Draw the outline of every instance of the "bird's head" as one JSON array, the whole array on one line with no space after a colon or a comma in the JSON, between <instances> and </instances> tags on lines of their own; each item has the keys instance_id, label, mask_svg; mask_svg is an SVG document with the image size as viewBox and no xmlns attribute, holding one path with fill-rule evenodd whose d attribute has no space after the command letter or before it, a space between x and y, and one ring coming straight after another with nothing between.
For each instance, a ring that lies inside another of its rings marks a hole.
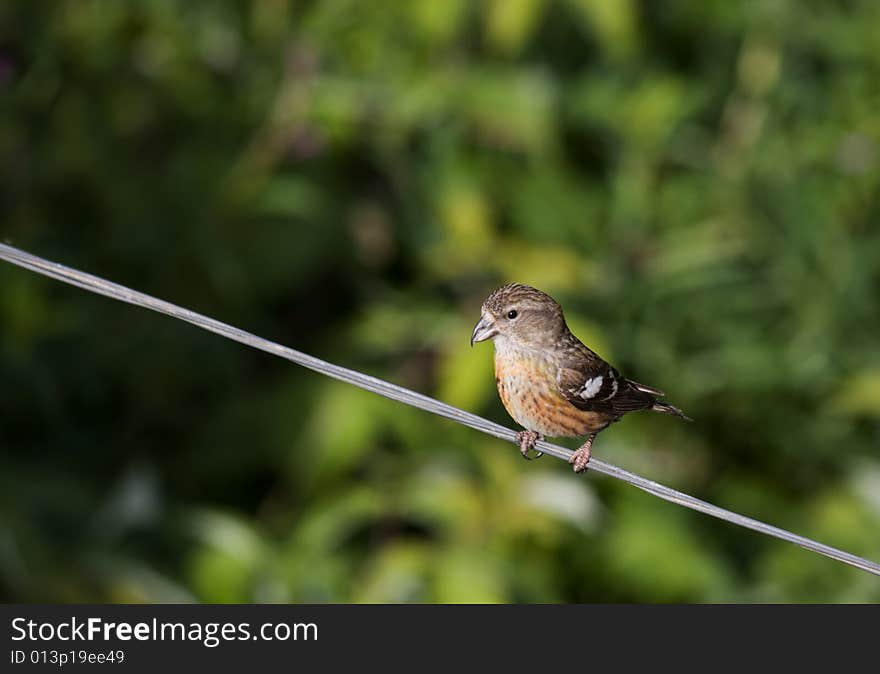
<instances>
[{"instance_id":1,"label":"bird's head","mask_svg":"<svg viewBox=\"0 0 880 674\"><path fill-rule=\"evenodd\" d=\"M502 343L529 348L539 348L554 345L567 329L561 307L552 297L533 287L521 284L510 284L498 288L486 298L481 309L481 317L474 329L471 340L471 344L491 339L499 345Z\"/></svg>"}]
</instances>

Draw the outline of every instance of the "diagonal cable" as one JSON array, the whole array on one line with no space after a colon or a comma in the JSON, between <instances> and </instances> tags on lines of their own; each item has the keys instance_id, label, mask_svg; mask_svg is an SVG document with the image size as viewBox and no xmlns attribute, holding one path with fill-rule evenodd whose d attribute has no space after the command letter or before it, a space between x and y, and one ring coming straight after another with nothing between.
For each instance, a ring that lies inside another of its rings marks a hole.
<instances>
[{"instance_id":1,"label":"diagonal cable","mask_svg":"<svg viewBox=\"0 0 880 674\"><path fill-rule=\"evenodd\" d=\"M363 373L339 366L262 338L211 318L92 275L52 262L5 244L0 244L0 258L24 268L95 293L171 316L246 345L281 357L330 377L379 394L391 399L447 418L500 439L515 442L515 431L427 396ZM765 523L719 507L645 478L593 457L589 463L590 470L621 480L655 496L682 506L794 544L873 574L880 576L880 564ZM546 454L567 461L572 452L566 448L539 440L536 447Z\"/></svg>"}]
</instances>

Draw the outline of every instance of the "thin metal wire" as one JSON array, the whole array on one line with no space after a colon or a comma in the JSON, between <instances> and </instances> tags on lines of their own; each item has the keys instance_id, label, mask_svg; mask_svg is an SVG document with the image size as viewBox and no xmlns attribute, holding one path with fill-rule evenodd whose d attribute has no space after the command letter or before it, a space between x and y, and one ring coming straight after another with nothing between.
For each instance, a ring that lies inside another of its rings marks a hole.
<instances>
[{"instance_id":1,"label":"thin metal wire","mask_svg":"<svg viewBox=\"0 0 880 674\"><path fill-rule=\"evenodd\" d=\"M0 258L29 270L107 297L155 311L193 324L201 328L260 350L276 355L325 375L379 394L388 398L447 418L474 429L501 439L515 442L515 431L483 418L424 395L360 372L342 367L267 340L211 318L98 277L49 261L8 245L0 244ZM880 564L722 508L642 477L594 457L589 464L590 470L618 479L662 499L734 524L783 540L873 574L880 576ZM541 441L535 446L546 454L567 461L572 452L567 448Z\"/></svg>"}]
</instances>

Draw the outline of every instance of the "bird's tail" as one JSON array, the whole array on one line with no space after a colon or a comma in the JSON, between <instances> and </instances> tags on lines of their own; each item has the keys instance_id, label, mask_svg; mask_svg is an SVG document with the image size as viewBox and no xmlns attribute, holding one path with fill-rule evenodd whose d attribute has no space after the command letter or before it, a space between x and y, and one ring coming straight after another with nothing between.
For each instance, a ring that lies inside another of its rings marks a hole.
<instances>
[{"instance_id":1,"label":"bird's tail","mask_svg":"<svg viewBox=\"0 0 880 674\"><path fill-rule=\"evenodd\" d=\"M655 411L679 417L687 421L692 421L692 419L686 415L678 408L668 403L660 401L655 401L651 409Z\"/></svg>"}]
</instances>

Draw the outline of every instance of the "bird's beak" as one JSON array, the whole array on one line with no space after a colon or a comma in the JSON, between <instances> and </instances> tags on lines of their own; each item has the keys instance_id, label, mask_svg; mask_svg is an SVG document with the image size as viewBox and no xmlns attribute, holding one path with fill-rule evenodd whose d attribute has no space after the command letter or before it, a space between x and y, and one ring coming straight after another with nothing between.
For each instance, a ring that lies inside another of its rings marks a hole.
<instances>
[{"instance_id":1,"label":"bird's beak","mask_svg":"<svg viewBox=\"0 0 880 674\"><path fill-rule=\"evenodd\" d=\"M484 341L493 337L498 334L498 330L493 320L484 314L476 325L472 334L471 341L471 347L477 342Z\"/></svg>"}]
</instances>

